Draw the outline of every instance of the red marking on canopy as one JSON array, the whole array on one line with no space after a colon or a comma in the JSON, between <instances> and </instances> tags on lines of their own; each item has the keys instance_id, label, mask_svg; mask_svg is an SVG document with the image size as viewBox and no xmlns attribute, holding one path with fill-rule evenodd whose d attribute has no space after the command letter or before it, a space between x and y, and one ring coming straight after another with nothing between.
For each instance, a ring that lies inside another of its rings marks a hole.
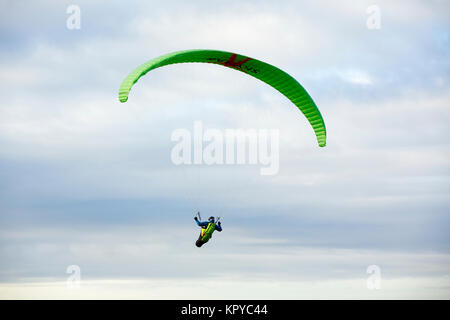
<instances>
[{"instance_id":1,"label":"red marking on canopy","mask_svg":"<svg viewBox=\"0 0 450 320\"><path fill-rule=\"evenodd\" d=\"M224 66L231 67L242 71L242 65L248 61L252 59L248 57L242 60L236 62L237 54L232 54L232 55L227 61L223 63Z\"/></svg>"}]
</instances>

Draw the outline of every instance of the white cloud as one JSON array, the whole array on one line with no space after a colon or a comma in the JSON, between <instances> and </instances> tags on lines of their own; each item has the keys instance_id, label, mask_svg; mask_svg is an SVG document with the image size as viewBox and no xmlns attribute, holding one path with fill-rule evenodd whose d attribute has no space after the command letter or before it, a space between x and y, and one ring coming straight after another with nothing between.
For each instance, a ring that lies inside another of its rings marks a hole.
<instances>
[{"instance_id":1,"label":"white cloud","mask_svg":"<svg viewBox=\"0 0 450 320\"><path fill-rule=\"evenodd\" d=\"M345 299L448 299L450 295L448 277L422 278L405 278L387 279L382 281L382 288L378 290L367 290L365 279L328 280L318 282L312 281L291 281L267 280L261 281L244 278L200 280L146 279L122 279L92 280L82 281L80 288L68 288L65 281L48 281L17 283L6 283L0 284L0 299L7 299L126 299L151 299L200 300L213 299Z\"/></svg>"}]
</instances>

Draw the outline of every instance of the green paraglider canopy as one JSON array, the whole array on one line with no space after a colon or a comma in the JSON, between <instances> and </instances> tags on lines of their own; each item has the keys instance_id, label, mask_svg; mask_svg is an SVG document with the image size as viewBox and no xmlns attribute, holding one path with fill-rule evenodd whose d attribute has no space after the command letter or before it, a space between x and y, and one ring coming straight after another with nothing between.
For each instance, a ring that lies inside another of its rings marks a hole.
<instances>
[{"instance_id":1,"label":"green paraglider canopy","mask_svg":"<svg viewBox=\"0 0 450 320\"><path fill-rule=\"evenodd\" d=\"M268 84L280 92L296 105L309 121L315 132L320 147L326 146L326 129L324 121L320 112L312 99L306 91L295 79L285 72L267 63L241 55L224 51L210 50L188 50L170 53L153 59L145 63L138 67L129 74L122 83L119 92L119 100L126 103L130 90L137 80L151 70L167 65L179 63L209 63L216 64L231 68L243 72L260 80Z\"/></svg>"}]
</instances>

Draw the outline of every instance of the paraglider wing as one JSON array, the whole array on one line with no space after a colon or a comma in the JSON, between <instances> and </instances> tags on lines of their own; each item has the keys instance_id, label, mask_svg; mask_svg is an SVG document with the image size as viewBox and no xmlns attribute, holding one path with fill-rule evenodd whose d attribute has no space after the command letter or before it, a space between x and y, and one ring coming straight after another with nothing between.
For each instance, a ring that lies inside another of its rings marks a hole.
<instances>
[{"instance_id":1,"label":"paraglider wing","mask_svg":"<svg viewBox=\"0 0 450 320\"><path fill-rule=\"evenodd\" d=\"M216 64L231 68L243 72L260 80L268 84L280 92L296 105L305 116L314 130L320 147L326 146L326 129L324 121L320 112L312 99L306 91L295 79L285 72L267 63L238 54L228 52L213 50L187 50L167 54L151 60L138 67L129 74L122 83L119 92L119 98L120 102L126 102L130 91L132 87L143 75L152 70L167 65L179 63L209 63Z\"/></svg>"}]
</instances>

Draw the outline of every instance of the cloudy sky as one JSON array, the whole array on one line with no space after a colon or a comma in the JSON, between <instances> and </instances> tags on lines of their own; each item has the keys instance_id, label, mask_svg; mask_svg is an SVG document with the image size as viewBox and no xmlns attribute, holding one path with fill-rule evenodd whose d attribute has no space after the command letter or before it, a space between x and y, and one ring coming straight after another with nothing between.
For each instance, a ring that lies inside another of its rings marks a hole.
<instances>
[{"instance_id":1,"label":"cloudy sky","mask_svg":"<svg viewBox=\"0 0 450 320\"><path fill-rule=\"evenodd\" d=\"M0 80L0 299L24 298L254 299L341 299L450 298L450 162L449 2L445 1L210 1L75 1L0 1ZM318 148L312 128L297 108L273 88L241 73L214 65L196 64L174 65L152 71L135 85L126 104L118 102L118 87L130 70L150 59L172 51L200 48L232 51L266 61L290 73L307 89L321 111L327 127L327 147ZM260 165L174 165L171 159L173 130L192 129L198 119L206 129L279 129L279 171L276 175L260 176ZM224 232L215 234L211 241L199 250L194 244L199 231L192 218L199 209L203 216L222 215ZM72 3L80 9L80 29L69 29L67 24ZM81 273L79 286L70 286L68 266L78 266Z\"/></svg>"}]
</instances>

